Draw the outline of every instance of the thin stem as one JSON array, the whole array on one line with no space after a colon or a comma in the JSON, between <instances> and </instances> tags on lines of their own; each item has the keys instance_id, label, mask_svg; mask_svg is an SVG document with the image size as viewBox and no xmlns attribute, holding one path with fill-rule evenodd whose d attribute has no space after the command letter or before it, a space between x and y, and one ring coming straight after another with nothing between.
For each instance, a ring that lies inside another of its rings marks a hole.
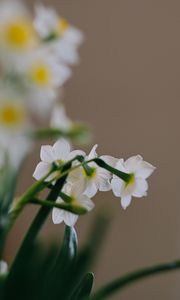
<instances>
[{"instance_id":1,"label":"thin stem","mask_svg":"<svg viewBox=\"0 0 180 300\"><path fill-rule=\"evenodd\" d=\"M104 300L118 291L120 291L124 288L137 281L141 280L151 276L169 272L172 271L180 269L180 260L177 261L158 265L157 265L133 272L128 274L113 281L102 288L93 295L90 299L91 300Z\"/></svg>"},{"instance_id":2,"label":"thin stem","mask_svg":"<svg viewBox=\"0 0 180 300\"><path fill-rule=\"evenodd\" d=\"M43 190L46 185L44 182L47 177L52 173L53 169L51 169L42 179L36 182L13 204L9 212L9 226L7 227L11 228L18 216L23 209L25 205L29 202L29 199L33 198L36 194Z\"/></svg>"},{"instance_id":3,"label":"thin stem","mask_svg":"<svg viewBox=\"0 0 180 300\"><path fill-rule=\"evenodd\" d=\"M48 202L47 200L40 200L35 198L30 201L33 204L35 204L44 206L52 208L57 208L62 209L69 212L79 215L82 215L87 213L88 212L86 208L82 206L75 204L59 203L55 202L57 203L52 202L49 198Z\"/></svg>"}]
</instances>

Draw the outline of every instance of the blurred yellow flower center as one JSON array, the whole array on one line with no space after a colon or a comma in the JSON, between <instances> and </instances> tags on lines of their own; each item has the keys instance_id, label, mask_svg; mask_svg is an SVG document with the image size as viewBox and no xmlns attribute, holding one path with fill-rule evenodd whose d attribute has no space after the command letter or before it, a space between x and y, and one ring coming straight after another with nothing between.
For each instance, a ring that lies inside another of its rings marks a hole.
<instances>
[{"instance_id":1,"label":"blurred yellow flower center","mask_svg":"<svg viewBox=\"0 0 180 300\"><path fill-rule=\"evenodd\" d=\"M33 81L37 84L43 86L45 86L49 84L50 78L50 71L46 65L40 64L38 65L37 65L32 68L30 76Z\"/></svg>"},{"instance_id":2,"label":"blurred yellow flower center","mask_svg":"<svg viewBox=\"0 0 180 300\"><path fill-rule=\"evenodd\" d=\"M64 33L69 27L69 24L66 20L66 19L61 18L59 21L58 25L58 29L60 33Z\"/></svg>"},{"instance_id":3,"label":"blurred yellow flower center","mask_svg":"<svg viewBox=\"0 0 180 300\"><path fill-rule=\"evenodd\" d=\"M0 109L0 121L3 125L8 126L13 126L18 124L22 122L24 117L23 111L19 108L12 106L10 104L1 108Z\"/></svg>"},{"instance_id":4,"label":"blurred yellow flower center","mask_svg":"<svg viewBox=\"0 0 180 300\"><path fill-rule=\"evenodd\" d=\"M27 48L30 44L35 38L35 34L32 25L26 20L19 21L13 22L12 22L7 25L5 29L4 36L4 37L6 41L10 46L15 47L21 49Z\"/></svg>"}]
</instances>

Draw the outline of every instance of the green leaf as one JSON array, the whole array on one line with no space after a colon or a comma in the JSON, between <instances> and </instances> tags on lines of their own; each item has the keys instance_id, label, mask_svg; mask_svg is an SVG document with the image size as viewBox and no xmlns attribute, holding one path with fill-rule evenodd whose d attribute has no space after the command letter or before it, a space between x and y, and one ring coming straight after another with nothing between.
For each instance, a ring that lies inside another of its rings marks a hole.
<instances>
[{"instance_id":1,"label":"green leaf","mask_svg":"<svg viewBox=\"0 0 180 300\"><path fill-rule=\"evenodd\" d=\"M92 289L93 285L94 277L93 273L87 273L84 277L75 291L72 296L67 300L79 300L88 299Z\"/></svg>"},{"instance_id":2,"label":"green leaf","mask_svg":"<svg viewBox=\"0 0 180 300\"><path fill-rule=\"evenodd\" d=\"M72 261L76 258L77 252L78 243L76 231L75 231L74 227L66 226L65 229L65 233L62 247L58 258L56 263L57 263L58 268L66 269Z\"/></svg>"},{"instance_id":3,"label":"green leaf","mask_svg":"<svg viewBox=\"0 0 180 300\"><path fill-rule=\"evenodd\" d=\"M51 300L58 299L60 299L59 298L61 294L61 299L65 300L68 295L71 291L72 282L74 278L76 261L77 253L77 246L78 244L76 232L74 228L72 227L66 226L65 228L65 232L62 246L59 253L54 261L53 265L48 277L48 282L45 288L43 296L43 299L46 299L47 292L51 291Z\"/></svg>"},{"instance_id":4,"label":"green leaf","mask_svg":"<svg viewBox=\"0 0 180 300\"><path fill-rule=\"evenodd\" d=\"M103 300L108 298L114 294L118 291L120 291L131 284L135 282L155 275L163 273L180 269L180 261L176 261L176 262L165 263L160 265L156 265L151 267L147 267L141 270L138 270L128 274L113 281L106 285L94 294L90 299L91 300Z\"/></svg>"},{"instance_id":5,"label":"green leaf","mask_svg":"<svg viewBox=\"0 0 180 300\"><path fill-rule=\"evenodd\" d=\"M6 289L7 293L16 288L17 282L16 278L20 265L22 265L22 268L26 261L29 254L29 249L31 249L40 230L47 218L51 210L51 207L42 207L39 211L28 231L22 244L12 265L9 274L6 281L7 288ZM47 198L47 200L52 201L56 201L63 186L66 180L67 176L66 174L65 176L59 179L54 186L54 187L50 192ZM71 163L65 166L63 171L70 169L71 165ZM19 284L21 284L20 281ZM22 273L23 275L23 270Z\"/></svg>"}]
</instances>

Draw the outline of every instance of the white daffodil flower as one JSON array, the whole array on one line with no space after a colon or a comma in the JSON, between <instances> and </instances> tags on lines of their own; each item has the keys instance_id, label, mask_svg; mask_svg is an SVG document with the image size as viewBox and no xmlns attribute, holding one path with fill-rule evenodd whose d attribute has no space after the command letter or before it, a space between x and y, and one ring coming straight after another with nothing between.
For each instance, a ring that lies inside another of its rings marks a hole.
<instances>
[{"instance_id":1,"label":"white daffodil flower","mask_svg":"<svg viewBox=\"0 0 180 300\"><path fill-rule=\"evenodd\" d=\"M2 260L0 262L0 274L3 275L1 274L6 274L8 271L8 266L6 262Z\"/></svg>"},{"instance_id":2,"label":"white daffodil flower","mask_svg":"<svg viewBox=\"0 0 180 300\"><path fill-rule=\"evenodd\" d=\"M111 190L111 186L110 181L112 174L108 171L98 166L93 162L88 163L88 164L92 169L93 171L91 176L88 176L82 168L81 167L81 171L83 175L85 183L85 190L84 194L85 194L89 197L94 197L98 190L101 191L107 191ZM118 159L112 158L114 157L103 155L105 156L100 156L101 159L112 166L114 166L117 160ZM96 149L98 145L95 145L92 149L89 154L86 158L86 161L90 160L99 156L96 154ZM77 177L80 177L79 172L80 171L76 170L70 174L69 178L70 182L77 181Z\"/></svg>"},{"instance_id":3,"label":"white daffodil flower","mask_svg":"<svg viewBox=\"0 0 180 300\"><path fill-rule=\"evenodd\" d=\"M28 124L27 119L27 114L26 109L21 101L16 101L15 97L14 99L6 98L1 98L1 95L0 98L0 128L7 132L8 135L8 131L13 132L21 132L25 130L25 126L27 129Z\"/></svg>"},{"instance_id":4,"label":"white daffodil flower","mask_svg":"<svg viewBox=\"0 0 180 300\"><path fill-rule=\"evenodd\" d=\"M44 40L48 42L49 48L59 59L59 60L64 62L68 64L76 64L79 60L79 56L77 50L78 46L82 43L83 39L83 34L79 30L72 26L63 18L59 17L56 11L51 8L46 7L41 5L36 5L36 16L34 22L34 26L40 37Z\"/></svg>"},{"instance_id":5,"label":"white daffodil flower","mask_svg":"<svg viewBox=\"0 0 180 300\"><path fill-rule=\"evenodd\" d=\"M91 199L87 196L83 194L83 185L73 185L69 183L68 183L63 187L63 191L64 193L72 198L72 204L76 205L77 204L87 209L87 211L91 211L94 207L94 204ZM69 226L74 226L78 219L78 215L75 214L64 210L63 209L53 208L52 217L53 223L55 224L59 224L64 221L65 224ZM57 201L57 203L64 203L64 201L59 197Z\"/></svg>"},{"instance_id":6,"label":"white daffodil flower","mask_svg":"<svg viewBox=\"0 0 180 300\"><path fill-rule=\"evenodd\" d=\"M40 155L41 161L37 166L34 172L33 177L37 180L39 180L48 173L53 162L56 162L57 164L61 164L66 162L72 159L77 155L84 155L84 151L77 150L71 151L71 147L69 142L67 140L63 139L59 139L53 146L47 145L42 146L41 148ZM47 178L47 180L53 179L52 178L52 177ZM56 173L54 173L53 176L56 176Z\"/></svg>"},{"instance_id":7,"label":"white daffodil flower","mask_svg":"<svg viewBox=\"0 0 180 300\"><path fill-rule=\"evenodd\" d=\"M8 163L13 169L18 170L22 163L26 157L32 150L33 146L33 142L27 136L19 134L11 133L13 134L6 135L8 134L0 130L0 150L1 156L3 155L5 159L4 162L6 159Z\"/></svg>"},{"instance_id":8,"label":"white daffodil flower","mask_svg":"<svg viewBox=\"0 0 180 300\"><path fill-rule=\"evenodd\" d=\"M18 68L21 75L24 79L26 83L27 95L32 110L33 110L40 115L45 115L46 116L55 100L58 92L58 88L62 86L69 78L71 75L71 71L68 67L63 64L59 64L54 56L45 48L32 52L29 56L22 58Z\"/></svg>"},{"instance_id":9,"label":"white daffodil flower","mask_svg":"<svg viewBox=\"0 0 180 300\"><path fill-rule=\"evenodd\" d=\"M15 0L5 0L0 2L0 40L1 50L4 49L7 55L10 51L13 55L16 53L32 50L37 43L37 36L33 27L32 19L22 1Z\"/></svg>"},{"instance_id":10,"label":"white daffodil flower","mask_svg":"<svg viewBox=\"0 0 180 300\"><path fill-rule=\"evenodd\" d=\"M130 205L132 198L132 196L137 197L139 198L147 195L148 185L147 181L146 179L152 174L155 169L155 167L143 160L143 158L139 155L130 158L125 161L122 159L119 160L115 166L115 168L121 171L126 173L131 174L131 176L129 182L127 183L122 180L118 177L114 175L112 181L111 180L112 190L113 192L116 197L120 197L121 199L121 204L124 209L125 209Z\"/></svg>"},{"instance_id":11,"label":"white daffodil flower","mask_svg":"<svg viewBox=\"0 0 180 300\"><path fill-rule=\"evenodd\" d=\"M66 113L65 108L62 104L57 104L59 105L55 105L52 111L51 119L50 124L50 125L52 128L56 128L61 130L68 131L72 126L72 121L67 117Z\"/></svg>"}]
</instances>

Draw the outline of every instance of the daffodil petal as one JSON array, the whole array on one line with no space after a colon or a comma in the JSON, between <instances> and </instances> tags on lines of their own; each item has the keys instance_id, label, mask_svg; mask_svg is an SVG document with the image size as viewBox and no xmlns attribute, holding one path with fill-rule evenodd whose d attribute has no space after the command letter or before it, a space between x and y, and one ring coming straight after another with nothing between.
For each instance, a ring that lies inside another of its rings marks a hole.
<instances>
[{"instance_id":1,"label":"daffodil petal","mask_svg":"<svg viewBox=\"0 0 180 300\"><path fill-rule=\"evenodd\" d=\"M91 198L94 197L98 190L97 186L93 180L89 180L91 181L88 181L84 194Z\"/></svg>"},{"instance_id":2,"label":"daffodil petal","mask_svg":"<svg viewBox=\"0 0 180 300\"><path fill-rule=\"evenodd\" d=\"M120 197L125 187L125 185L123 181L124 180L122 180L119 178L113 178L111 181L112 190L114 194L116 197Z\"/></svg>"},{"instance_id":3,"label":"daffodil petal","mask_svg":"<svg viewBox=\"0 0 180 300\"><path fill-rule=\"evenodd\" d=\"M132 171L132 173L136 171L138 169L139 165L143 160L142 156L138 155L134 156L133 156L126 160L124 163L125 168L131 173Z\"/></svg>"},{"instance_id":4,"label":"daffodil petal","mask_svg":"<svg viewBox=\"0 0 180 300\"><path fill-rule=\"evenodd\" d=\"M34 170L33 176L36 180L40 180L43 177L49 172L50 168L50 164L45 162L40 162L36 167L35 172Z\"/></svg>"},{"instance_id":5,"label":"daffodil petal","mask_svg":"<svg viewBox=\"0 0 180 300\"><path fill-rule=\"evenodd\" d=\"M64 223L68 226L74 226L78 219L78 215L76 215L72 213L68 212L64 212Z\"/></svg>"},{"instance_id":6,"label":"daffodil petal","mask_svg":"<svg viewBox=\"0 0 180 300\"><path fill-rule=\"evenodd\" d=\"M128 195L126 196L121 198L121 204L123 208L124 209L125 209L130 205L132 197L130 196L132 195Z\"/></svg>"},{"instance_id":7,"label":"daffodil petal","mask_svg":"<svg viewBox=\"0 0 180 300\"><path fill-rule=\"evenodd\" d=\"M93 202L89 197L85 195L81 195L81 196L79 200L79 201L83 207L84 206L88 211L91 211L95 206Z\"/></svg>"},{"instance_id":8,"label":"daffodil petal","mask_svg":"<svg viewBox=\"0 0 180 300\"><path fill-rule=\"evenodd\" d=\"M70 145L68 141L64 139L59 139L53 146L53 150L54 156L56 160L66 161L71 149Z\"/></svg>"},{"instance_id":9,"label":"daffodil petal","mask_svg":"<svg viewBox=\"0 0 180 300\"><path fill-rule=\"evenodd\" d=\"M48 163L52 163L54 160L54 155L52 146L48 145L43 145L42 147L41 145L40 157L42 161Z\"/></svg>"},{"instance_id":10,"label":"daffodil petal","mask_svg":"<svg viewBox=\"0 0 180 300\"><path fill-rule=\"evenodd\" d=\"M135 197L141 197L146 196L148 188L148 184L146 180L145 179L137 178L135 182L135 188L132 194Z\"/></svg>"},{"instance_id":11,"label":"daffodil petal","mask_svg":"<svg viewBox=\"0 0 180 300\"><path fill-rule=\"evenodd\" d=\"M141 161L143 162L140 162L138 170L136 172L136 176L141 178L146 179L154 172L155 168L154 166L149 163L145 161Z\"/></svg>"}]
</instances>

